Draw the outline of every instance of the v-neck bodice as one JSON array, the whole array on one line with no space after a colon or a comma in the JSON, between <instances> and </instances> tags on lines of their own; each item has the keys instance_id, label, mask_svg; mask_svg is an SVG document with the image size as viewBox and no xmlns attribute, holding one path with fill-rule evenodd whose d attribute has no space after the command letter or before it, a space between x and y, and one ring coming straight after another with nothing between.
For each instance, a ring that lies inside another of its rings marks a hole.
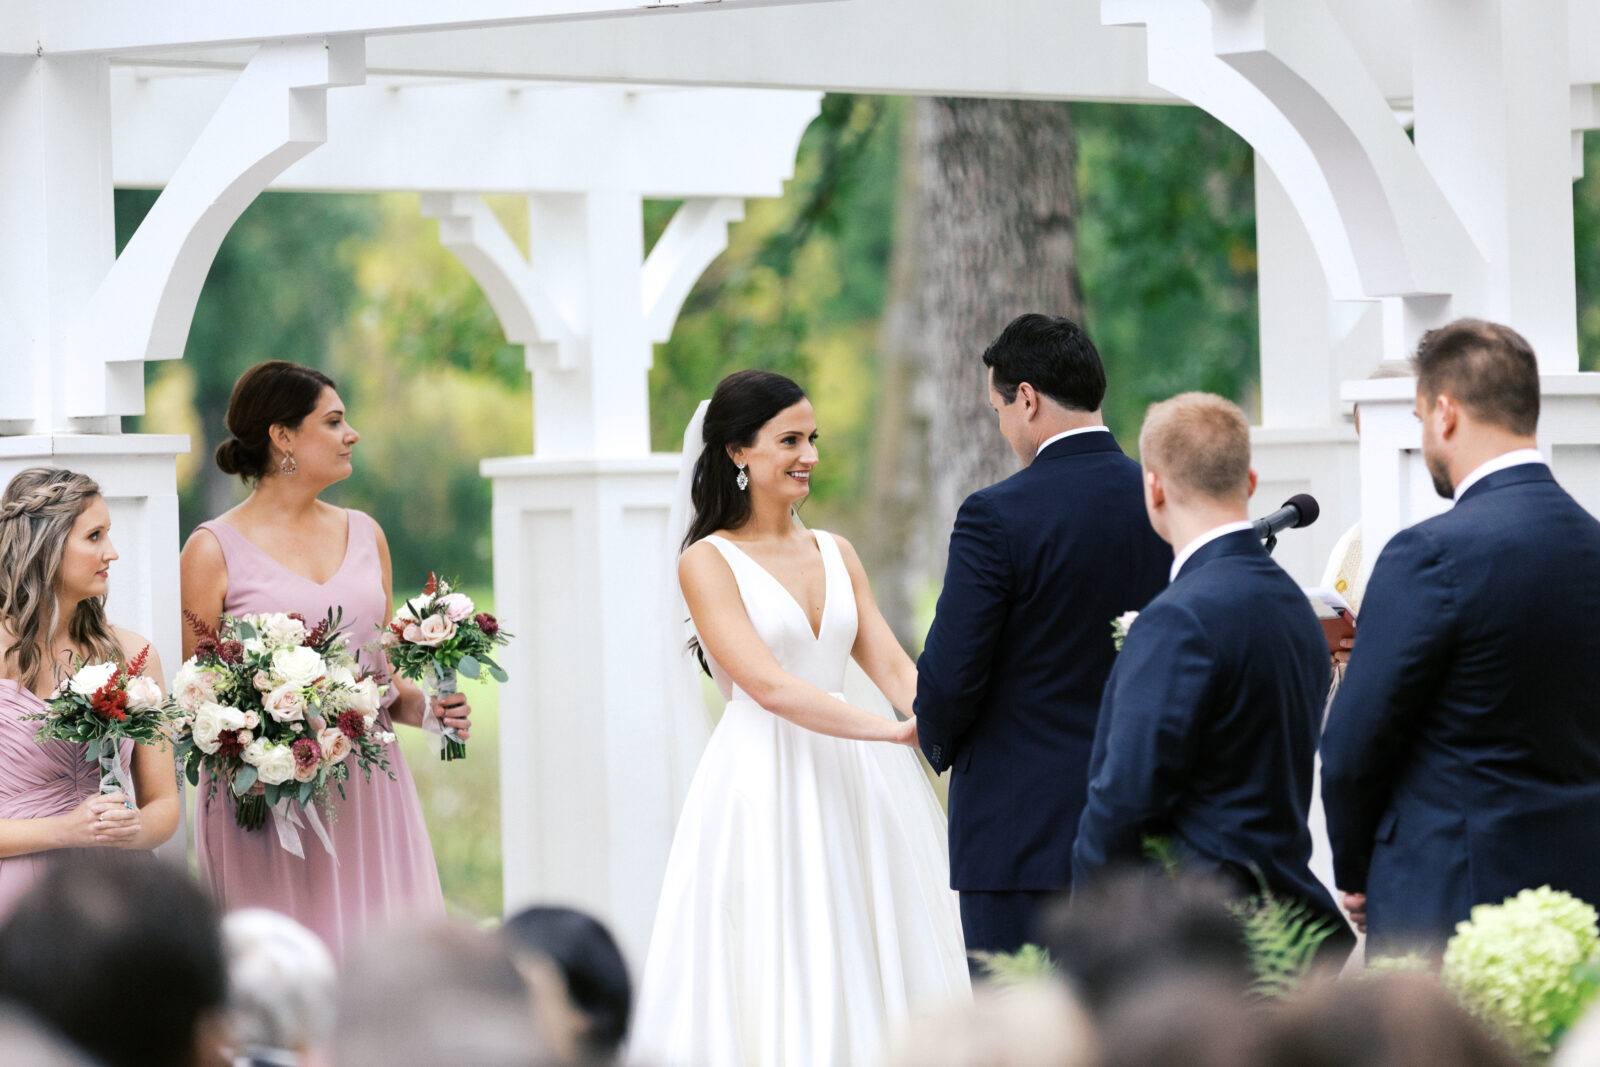
<instances>
[{"instance_id":1,"label":"v-neck bodice","mask_svg":"<svg viewBox=\"0 0 1600 1067\"><path fill-rule=\"evenodd\" d=\"M815 633L804 608L780 581L733 542L714 534L704 539L717 548L732 570L748 615L755 630L785 671L830 692L842 691L847 660L856 638L858 622L851 580L833 535L813 530L822 558L825 578L822 617ZM750 699L735 685L733 695L737 699Z\"/></svg>"}]
</instances>

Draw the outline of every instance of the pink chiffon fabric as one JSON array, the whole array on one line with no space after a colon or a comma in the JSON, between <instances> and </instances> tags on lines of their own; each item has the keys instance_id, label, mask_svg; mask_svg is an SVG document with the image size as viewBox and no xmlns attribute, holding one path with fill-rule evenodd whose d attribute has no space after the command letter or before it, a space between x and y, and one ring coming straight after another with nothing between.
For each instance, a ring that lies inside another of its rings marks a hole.
<instances>
[{"instance_id":1,"label":"pink chiffon fabric","mask_svg":"<svg viewBox=\"0 0 1600 1067\"><path fill-rule=\"evenodd\" d=\"M23 717L43 711L45 704L38 696L9 679L0 679L0 819L23 819L52 817L70 812L98 789L100 774L98 762L87 762L84 744L53 740L40 743L34 739L41 723ZM0 916L4 916L43 873L49 862L63 850L53 850L0 859ZM120 747L126 766L131 757L134 743L127 741Z\"/></svg>"},{"instance_id":2,"label":"pink chiffon fabric","mask_svg":"<svg viewBox=\"0 0 1600 1067\"><path fill-rule=\"evenodd\" d=\"M444 916L444 907L437 869L414 783L397 744L387 747L394 780L375 770L369 782L354 768L342 800L332 792L333 818L324 818L337 857L330 857L314 834L301 828L302 860L281 847L271 818L261 830L247 831L236 826L232 799L221 790L212 793L203 773L197 797L196 840L200 874L223 909L262 907L282 912L314 930L339 958L370 932L398 920ZM330 607L343 609L344 631L363 666L386 682L389 668L375 641L386 608L374 521L362 512L349 509L346 556L338 572L325 583L317 583L284 567L220 519L200 524L220 543L228 574L224 614L299 612L313 624L324 618ZM380 716L380 729L392 730L387 705Z\"/></svg>"}]
</instances>

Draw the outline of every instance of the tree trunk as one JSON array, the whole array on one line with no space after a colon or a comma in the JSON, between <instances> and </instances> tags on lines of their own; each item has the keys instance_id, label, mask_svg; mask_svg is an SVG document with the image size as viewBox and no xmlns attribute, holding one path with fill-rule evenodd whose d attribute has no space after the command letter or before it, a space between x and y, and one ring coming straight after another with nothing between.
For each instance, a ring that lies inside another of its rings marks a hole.
<instances>
[{"instance_id":1,"label":"tree trunk","mask_svg":"<svg viewBox=\"0 0 1600 1067\"><path fill-rule=\"evenodd\" d=\"M932 476L934 521L940 537L947 536L961 501L972 492L1017 470L1017 460L998 432L989 403L982 352L1008 322L1025 311L1064 315L1082 321L1082 293L1076 266L1076 190L1071 113L1066 103L990 99L924 98L916 102L921 161L921 282L916 306L922 313L924 364L932 389L927 453Z\"/></svg>"}]
</instances>

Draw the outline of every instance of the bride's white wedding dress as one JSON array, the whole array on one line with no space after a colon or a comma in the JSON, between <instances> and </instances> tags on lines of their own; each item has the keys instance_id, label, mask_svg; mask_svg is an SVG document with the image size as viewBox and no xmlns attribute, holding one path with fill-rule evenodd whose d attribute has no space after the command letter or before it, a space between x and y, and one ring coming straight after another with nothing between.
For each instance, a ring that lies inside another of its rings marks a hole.
<instances>
[{"instance_id":1,"label":"bride's white wedding dress","mask_svg":"<svg viewBox=\"0 0 1600 1067\"><path fill-rule=\"evenodd\" d=\"M842 739L811 732L765 710L735 687L689 786L669 857L630 1042L630 1062L646 1067L822 1067L871 1064L892 1024L920 1008L970 992L956 895L950 890L945 816L912 750L900 745ZM858 626L852 582L833 536L815 532L825 567L825 606L815 635L802 608L774 577L727 539L707 537L729 562L753 627L787 672L838 696Z\"/></svg>"}]
</instances>

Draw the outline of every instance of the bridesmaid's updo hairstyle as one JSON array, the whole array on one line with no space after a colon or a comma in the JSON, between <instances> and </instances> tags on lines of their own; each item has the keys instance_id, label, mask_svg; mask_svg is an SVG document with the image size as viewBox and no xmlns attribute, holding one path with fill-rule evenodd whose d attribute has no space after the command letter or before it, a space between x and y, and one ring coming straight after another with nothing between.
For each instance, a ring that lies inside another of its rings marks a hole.
<instances>
[{"instance_id":1,"label":"bridesmaid's updo hairstyle","mask_svg":"<svg viewBox=\"0 0 1600 1067\"><path fill-rule=\"evenodd\" d=\"M273 471L274 463L269 434L271 427L278 425L294 430L313 412L324 388L337 388L333 380L318 370L286 361L275 360L257 364L243 374L233 387L225 419L225 427L232 436L217 446L214 456L217 467L226 474L240 476L246 483L256 483Z\"/></svg>"},{"instance_id":2,"label":"bridesmaid's updo hairstyle","mask_svg":"<svg viewBox=\"0 0 1600 1067\"><path fill-rule=\"evenodd\" d=\"M703 447L694 467L691 488L693 519L680 551L719 529L736 529L751 517L749 492L739 490L736 484L737 470L728 451L753 445L760 428L785 409L807 398L802 387L781 374L759 370L744 370L728 376L719 383L707 407L703 424Z\"/></svg>"},{"instance_id":3,"label":"bridesmaid's updo hairstyle","mask_svg":"<svg viewBox=\"0 0 1600 1067\"><path fill-rule=\"evenodd\" d=\"M0 496L0 615L13 640L4 658L23 687L34 687L51 656L47 645L57 627L57 579L68 538L79 516L101 495L99 485L88 476L59 468L37 467L23 470L12 478ZM68 623L68 636L96 661L121 661L121 652L105 616L103 598L81 600Z\"/></svg>"}]
</instances>

